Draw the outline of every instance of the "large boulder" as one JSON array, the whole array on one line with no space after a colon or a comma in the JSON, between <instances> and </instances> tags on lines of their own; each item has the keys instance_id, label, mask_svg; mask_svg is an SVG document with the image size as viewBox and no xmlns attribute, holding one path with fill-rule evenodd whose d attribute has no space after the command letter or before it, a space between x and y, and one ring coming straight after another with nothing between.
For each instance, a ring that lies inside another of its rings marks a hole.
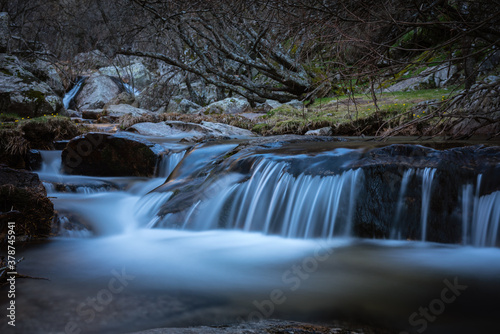
<instances>
[{"instance_id":1,"label":"large boulder","mask_svg":"<svg viewBox=\"0 0 500 334\"><path fill-rule=\"evenodd\" d=\"M246 99L242 98L226 98L226 99L216 102L210 104L199 111L200 113L207 114L238 114L252 111L250 104Z\"/></svg>"},{"instance_id":2,"label":"large boulder","mask_svg":"<svg viewBox=\"0 0 500 334\"><path fill-rule=\"evenodd\" d=\"M86 80L84 86L75 98L76 107L80 110L93 109L101 109L106 104L115 98L121 93L122 89L115 80L108 76L95 73Z\"/></svg>"},{"instance_id":3,"label":"large boulder","mask_svg":"<svg viewBox=\"0 0 500 334\"><path fill-rule=\"evenodd\" d=\"M88 133L88 134L74 138L68 144L62 153L62 167L64 172L68 174L100 176L153 176L162 148L155 144L128 134L119 134L113 135L101 133Z\"/></svg>"},{"instance_id":4,"label":"large boulder","mask_svg":"<svg viewBox=\"0 0 500 334\"><path fill-rule=\"evenodd\" d=\"M151 84L153 78L153 74L148 70L144 64L139 62L123 67L118 67L112 66L100 68L99 71L102 75L115 76L119 77L133 87L139 90L141 90Z\"/></svg>"},{"instance_id":5,"label":"large boulder","mask_svg":"<svg viewBox=\"0 0 500 334\"><path fill-rule=\"evenodd\" d=\"M30 72L35 76L41 81L47 83L52 90L59 96L65 96L65 89L62 78L54 65L50 62L39 59L34 60L26 61L23 62L23 67Z\"/></svg>"},{"instance_id":6,"label":"large boulder","mask_svg":"<svg viewBox=\"0 0 500 334\"><path fill-rule=\"evenodd\" d=\"M128 130L144 135L156 136L174 138L180 139L191 142L204 140L210 138L214 138L223 139L255 136L255 134L250 131L225 124L208 122L202 122L201 124L177 121L164 121L166 122L154 123L146 122L133 125Z\"/></svg>"},{"instance_id":7,"label":"large boulder","mask_svg":"<svg viewBox=\"0 0 500 334\"><path fill-rule=\"evenodd\" d=\"M16 170L6 167L0 167L0 198L3 198L0 202L0 243L5 241L9 221L15 222L16 237L24 239L37 239L49 236L51 229L52 221L54 214L54 208L52 203L47 197L46 191L37 174L25 171Z\"/></svg>"},{"instance_id":8,"label":"large boulder","mask_svg":"<svg viewBox=\"0 0 500 334\"><path fill-rule=\"evenodd\" d=\"M56 114L63 110L63 105L61 97L54 93L48 84L41 81L30 72L23 68L17 57L11 56L4 54L0 54L0 112L5 113L15 113L22 117L36 117L45 115Z\"/></svg>"}]
</instances>

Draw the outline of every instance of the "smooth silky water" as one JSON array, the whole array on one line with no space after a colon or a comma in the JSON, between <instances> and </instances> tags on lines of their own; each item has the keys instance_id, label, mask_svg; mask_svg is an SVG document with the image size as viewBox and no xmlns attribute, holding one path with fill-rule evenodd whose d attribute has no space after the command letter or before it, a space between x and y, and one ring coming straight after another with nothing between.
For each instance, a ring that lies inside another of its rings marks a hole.
<instances>
[{"instance_id":1,"label":"smooth silky water","mask_svg":"<svg viewBox=\"0 0 500 334\"><path fill-rule=\"evenodd\" d=\"M428 333L494 333L498 328L498 300L500 293L500 249L491 246L495 241L488 238L478 222L487 214L487 227L498 232L499 192L480 197L472 184L463 185L462 194L464 245L449 245L418 241L398 240L400 224L395 222L390 241L352 238L349 225L358 182L364 177L360 170L350 170L338 175L319 176L288 173L282 158L264 157L254 163L250 178L228 173L213 181L202 196L186 210L182 225L171 223L172 214L157 216L165 202L175 194L173 190L155 191L170 183L181 182L205 163L230 151L234 145L219 146L215 145L186 153L182 151L165 157L158 165L156 178L70 176L59 173L60 152L43 152L43 165L39 173L57 210L67 220L76 219L89 229L83 232L62 228L59 236L25 249L22 254L25 259L17 269L23 274L45 279L17 279L16 296L17 314L16 333L123 333L158 327L229 324L266 318L327 322L339 319L386 327L395 332L424 330ZM422 225L426 226L434 170L407 170L398 191L398 203L394 203L397 218L404 211L403 198L410 177L423 177ZM356 153L354 149L324 153L342 155ZM418 313L429 307L438 314L425 316ZM456 295L450 293L449 284L459 285ZM442 297L453 298L453 302L442 302Z\"/></svg>"}]
</instances>

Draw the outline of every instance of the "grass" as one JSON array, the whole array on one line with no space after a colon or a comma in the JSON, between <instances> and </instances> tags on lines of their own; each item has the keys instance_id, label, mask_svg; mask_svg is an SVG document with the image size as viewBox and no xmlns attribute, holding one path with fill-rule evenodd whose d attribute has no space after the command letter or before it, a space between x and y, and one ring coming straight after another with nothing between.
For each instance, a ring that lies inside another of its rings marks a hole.
<instances>
[{"instance_id":1,"label":"grass","mask_svg":"<svg viewBox=\"0 0 500 334\"><path fill-rule=\"evenodd\" d=\"M119 120L121 129L126 129L135 124L143 122L159 122L168 120L197 123L204 121L223 123L250 130L262 135L299 134L304 134L308 131L324 127L332 127L337 130L333 133L345 135L374 135L382 125L389 127L398 125L413 118L412 108L421 102L431 100L442 101L448 99L452 91L445 89L430 89L417 91L386 93L377 94L377 107L369 94L356 94L352 97L344 96L336 98L324 98L318 99L307 108L299 109L286 105L273 109L266 114L251 120L239 115L227 115L221 114L201 115L179 114L175 113L153 114L137 117L133 117L129 115L122 116Z\"/></svg>"}]
</instances>

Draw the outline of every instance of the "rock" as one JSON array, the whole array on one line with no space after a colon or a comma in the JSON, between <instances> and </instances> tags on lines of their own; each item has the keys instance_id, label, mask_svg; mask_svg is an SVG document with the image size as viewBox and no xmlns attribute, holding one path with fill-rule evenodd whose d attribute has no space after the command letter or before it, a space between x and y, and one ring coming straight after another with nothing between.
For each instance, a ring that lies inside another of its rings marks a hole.
<instances>
[{"instance_id":1,"label":"rock","mask_svg":"<svg viewBox=\"0 0 500 334\"><path fill-rule=\"evenodd\" d=\"M152 83L153 75L142 63L137 62L130 65L123 67L116 67L112 66L100 68L99 71L102 75L115 76L121 78L124 82L137 89L141 90L145 88Z\"/></svg>"},{"instance_id":2,"label":"rock","mask_svg":"<svg viewBox=\"0 0 500 334\"><path fill-rule=\"evenodd\" d=\"M105 106L104 108L105 108L110 105L113 105L126 104L135 106L136 102L135 96L127 91L123 91L114 98L109 101Z\"/></svg>"},{"instance_id":3,"label":"rock","mask_svg":"<svg viewBox=\"0 0 500 334\"><path fill-rule=\"evenodd\" d=\"M47 83L52 90L59 96L64 96L65 90L63 82L55 66L51 63L40 59L37 59L33 61L27 61L23 62L23 67L30 72L35 76L41 81Z\"/></svg>"},{"instance_id":4,"label":"rock","mask_svg":"<svg viewBox=\"0 0 500 334\"><path fill-rule=\"evenodd\" d=\"M109 66L110 62L110 59L104 55L101 51L97 50L92 51L78 54L73 59L73 65L76 67L82 72L89 70L91 70Z\"/></svg>"},{"instance_id":5,"label":"rock","mask_svg":"<svg viewBox=\"0 0 500 334\"><path fill-rule=\"evenodd\" d=\"M159 136L182 139L184 141L198 141L210 138L216 138L223 139L231 137L233 138L255 136L251 131L220 123L204 122L200 124L177 121L165 121L167 122L154 123L146 122L133 125L126 131L133 131L143 135Z\"/></svg>"},{"instance_id":6,"label":"rock","mask_svg":"<svg viewBox=\"0 0 500 334\"><path fill-rule=\"evenodd\" d=\"M176 109L177 105L172 103L172 93L173 89L168 80L164 78L160 78L159 80L151 84L144 89L142 91L140 95L136 97L139 107L153 111L157 111L168 104L168 108L170 109L172 105L172 108ZM178 103L182 98L177 101Z\"/></svg>"},{"instance_id":7,"label":"rock","mask_svg":"<svg viewBox=\"0 0 500 334\"><path fill-rule=\"evenodd\" d=\"M472 135L484 135L489 137L500 132L500 81L495 81L489 84L487 83L479 83L473 88L475 92L466 98L457 102L455 106L456 110L464 112L468 115L473 115L477 117L465 118L453 127L450 131L453 136L458 137L464 136L468 138ZM459 98L467 92L463 91L455 98Z\"/></svg>"},{"instance_id":8,"label":"rock","mask_svg":"<svg viewBox=\"0 0 500 334\"><path fill-rule=\"evenodd\" d=\"M414 77L406 79L396 83L382 91L386 92L407 91L415 90L437 88L444 86L454 79L458 71L455 65L450 66L443 64L432 67L425 70L418 75Z\"/></svg>"},{"instance_id":9,"label":"rock","mask_svg":"<svg viewBox=\"0 0 500 334\"><path fill-rule=\"evenodd\" d=\"M104 114L104 110L102 109L88 109L81 111L81 116L83 119L98 120L100 116L101 116Z\"/></svg>"},{"instance_id":10,"label":"rock","mask_svg":"<svg viewBox=\"0 0 500 334\"><path fill-rule=\"evenodd\" d=\"M300 101L295 99L285 103L285 104L290 106L296 109L302 110L304 108L304 104ZM279 107L278 105L277 107L273 107L273 109Z\"/></svg>"},{"instance_id":11,"label":"rock","mask_svg":"<svg viewBox=\"0 0 500 334\"><path fill-rule=\"evenodd\" d=\"M310 130L305 133L305 135L320 136L330 136L333 134L332 129L331 127L325 127L323 128L322 128L314 130Z\"/></svg>"},{"instance_id":12,"label":"rock","mask_svg":"<svg viewBox=\"0 0 500 334\"><path fill-rule=\"evenodd\" d=\"M162 148L155 144L127 134L118 134L112 135L101 133L90 133L72 139L62 153L62 167L64 172L68 174L100 176L153 176Z\"/></svg>"},{"instance_id":13,"label":"rock","mask_svg":"<svg viewBox=\"0 0 500 334\"><path fill-rule=\"evenodd\" d=\"M202 108L202 107L197 104L186 99L182 99L179 103L177 112L189 114L195 113ZM169 108L170 110L170 106L169 104Z\"/></svg>"},{"instance_id":14,"label":"rock","mask_svg":"<svg viewBox=\"0 0 500 334\"><path fill-rule=\"evenodd\" d=\"M250 112L252 111L251 107L249 103L246 99L242 98L227 98L217 102L215 102L200 110L200 113L207 114L237 114L246 112Z\"/></svg>"},{"instance_id":15,"label":"rock","mask_svg":"<svg viewBox=\"0 0 500 334\"><path fill-rule=\"evenodd\" d=\"M54 208L52 203L47 197L46 191L37 174L25 171L17 170L5 167L0 167L0 197L3 199L0 203L0 243L5 240L5 236L8 221L15 221L16 225L16 237L26 236L30 239L34 239L45 238L50 234L51 230L52 219L54 215Z\"/></svg>"},{"instance_id":16,"label":"rock","mask_svg":"<svg viewBox=\"0 0 500 334\"><path fill-rule=\"evenodd\" d=\"M6 53L8 48L8 44L10 39L9 18L9 16L7 12L1 12L0 15L0 53Z\"/></svg>"},{"instance_id":17,"label":"rock","mask_svg":"<svg viewBox=\"0 0 500 334\"><path fill-rule=\"evenodd\" d=\"M111 119L115 119L115 120L122 116L127 115L129 115L135 117L142 116L148 114L150 114L150 111L143 109L134 107L130 105L126 104L119 104L117 105L110 105L105 107L103 111L105 115L111 117Z\"/></svg>"},{"instance_id":18,"label":"rock","mask_svg":"<svg viewBox=\"0 0 500 334\"><path fill-rule=\"evenodd\" d=\"M454 65L449 66L445 64L433 68L433 77L436 89L437 88L444 87L451 80L452 80L458 71L456 66Z\"/></svg>"},{"instance_id":19,"label":"rock","mask_svg":"<svg viewBox=\"0 0 500 334\"><path fill-rule=\"evenodd\" d=\"M228 124L218 123L203 121L201 124L206 127L213 131L215 133L217 133L221 136L240 137L251 137L256 136L254 133L248 130L229 125Z\"/></svg>"},{"instance_id":20,"label":"rock","mask_svg":"<svg viewBox=\"0 0 500 334\"><path fill-rule=\"evenodd\" d=\"M111 77L103 75L96 74L90 76L85 82L82 89L75 98L76 107L80 110L95 109L103 108L105 104L109 102L120 94L121 89Z\"/></svg>"},{"instance_id":21,"label":"rock","mask_svg":"<svg viewBox=\"0 0 500 334\"><path fill-rule=\"evenodd\" d=\"M489 54L481 64L479 68L479 73L484 74L491 72L494 68L500 64L500 50L496 50Z\"/></svg>"},{"instance_id":22,"label":"rock","mask_svg":"<svg viewBox=\"0 0 500 334\"><path fill-rule=\"evenodd\" d=\"M277 101L273 100L267 100L263 103L261 103L257 104L253 111L256 113L266 113L272 110L273 109L281 107L283 104Z\"/></svg>"},{"instance_id":23,"label":"rock","mask_svg":"<svg viewBox=\"0 0 500 334\"><path fill-rule=\"evenodd\" d=\"M37 117L46 114L55 114L61 112L63 109L62 99L54 93L47 83L42 82L30 72L23 68L17 57L0 54L0 112L5 113L15 113L22 117Z\"/></svg>"}]
</instances>

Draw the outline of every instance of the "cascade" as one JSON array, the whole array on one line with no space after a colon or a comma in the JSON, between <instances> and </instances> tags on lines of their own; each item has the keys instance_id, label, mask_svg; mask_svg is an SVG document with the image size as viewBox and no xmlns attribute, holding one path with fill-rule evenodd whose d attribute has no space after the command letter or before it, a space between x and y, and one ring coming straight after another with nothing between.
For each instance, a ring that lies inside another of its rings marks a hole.
<instances>
[{"instance_id":1,"label":"cascade","mask_svg":"<svg viewBox=\"0 0 500 334\"><path fill-rule=\"evenodd\" d=\"M162 159L160 160L155 174L159 177L168 178L177 165L178 165L185 155L187 151L182 151L180 152L174 152L167 155L162 156Z\"/></svg>"},{"instance_id":2,"label":"cascade","mask_svg":"<svg viewBox=\"0 0 500 334\"><path fill-rule=\"evenodd\" d=\"M71 90L66 93L63 99L63 104L66 109L70 109L70 104L74 97L77 95L86 79L86 77L81 77L75 84Z\"/></svg>"},{"instance_id":3,"label":"cascade","mask_svg":"<svg viewBox=\"0 0 500 334\"><path fill-rule=\"evenodd\" d=\"M496 191L486 195L480 196L481 183L482 179L481 173L477 178L475 191L473 191L474 186L471 184L467 184L462 187L462 236L463 244L479 247L492 247L496 246L499 235L500 221L500 191Z\"/></svg>"},{"instance_id":4,"label":"cascade","mask_svg":"<svg viewBox=\"0 0 500 334\"><path fill-rule=\"evenodd\" d=\"M214 229L223 227L227 229L241 229L245 231L256 231L268 234L276 234L287 237L298 238L309 238L313 237L330 238L334 236L351 236L351 225L356 199L358 182L362 175L362 170L349 170L338 175L325 176L300 174L296 177L285 171L286 163L271 161L264 159L255 164L252 176L246 182L238 183L232 182L233 176L228 176L212 187L208 192L217 196L208 198L195 206L189 214L190 221L186 221L184 228L199 230Z\"/></svg>"},{"instance_id":5,"label":"cascade","mask_svg":"<svg viewBox=\"0 0 500 334\"><path fill-rule=\"evenodd\" d=\"M421 227L422 231L421 236L421 240L424 241L426 240L427 230L427 225L429 210L430 202L431 198L432 184L436 170L431 168L426 168L422 171L419 172L422 178L422 196L421 203L422 201L421 208Z\"/></svg>"},{"instance_id":6,"label":"cascade","mask_svg":"<svg viewBox=\"0 0 500 334\"><path fill-rule=\"evenodd\" d=\"M398 196L398 200L397 204L396 211L394 218L393 226L390 237L392 239L396 239L400 240L402 238L400 229L402 213L405 201L405 195L407 191L408 184L411 177L414 173L414 170L410 168L404 172L402 179L400 188Z\"/></svg>"}]
</instances>

